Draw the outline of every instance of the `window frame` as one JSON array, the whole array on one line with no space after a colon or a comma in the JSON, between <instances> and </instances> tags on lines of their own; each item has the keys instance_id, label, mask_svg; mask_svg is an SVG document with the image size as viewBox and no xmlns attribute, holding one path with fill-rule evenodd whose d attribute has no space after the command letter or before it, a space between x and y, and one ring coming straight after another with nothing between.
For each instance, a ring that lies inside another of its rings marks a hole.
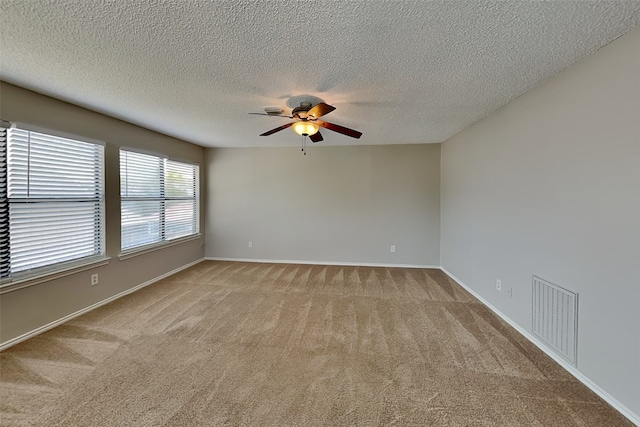
<instances>
[{"instance_id":1,"label":"window frame","mask_svg":"<svg viewBox=\"0 0 640 427\"><path fill-rule=\"evenodd\" d=\"M0 126L5 137L2 156L0 156L0 168L4 173L4 179L0 184L0 209L5 208L7 218L0 244L7 247L2 256L8 258L3 266L7 269L3 271L4 277L0 277L0 294L62 277L102 265L108 264L110 258L106 256L107 243L106 236L105 170L106 164L105 142L90 138L58 131L29 124L0 120ZM9 215L11 203L19 204L30 203L29 198L9 198L9 131L12 127L22 131L39 133L47 137L62 138L101 147L98 158L90 167L100 167L99 173L94 171L94 176L99 179L98 186L99 191L94 198L81 198L70 195L59 197L37 197L32 199L37 203L53 201L71 206L77 203L94 202L98 210L98 215L94 217L94 238L96 242L93 247L99 252L94 254L34 267L15 272L10 272L11 244L11 238L10 229L12 224Z\"/></svg>"},{"instance_id":2,"label":"window frame","mask_svg":"<svg viewBox=\"0 0 640 427\"><path fill-rule=\"evenodd\" d=\"M119 174L120 208L120 254L118 258L122 260L201 238L200 216L200 201L201 197L200 178L200 163L181 159L170 158L166 155L155 152L123 146L119 148ZM159 224L159 233L160 239L150 243L137 245L123 248L123 206L125 201L159 201L161 207L158 212ZM122 153L131 153L135 155L152 156L162 164L159 169L160 179L160 196L154 197L127 196L123 194L123 164ZM166 239L166 213L167 209L166 201L185 200L194 201L193 216L194 214L193 224L195 228L192 234ZM166 175L167 161L195 168L193 172L194 197L175 197L166 195L167 182Z\"/></svg>"}]
</instances>

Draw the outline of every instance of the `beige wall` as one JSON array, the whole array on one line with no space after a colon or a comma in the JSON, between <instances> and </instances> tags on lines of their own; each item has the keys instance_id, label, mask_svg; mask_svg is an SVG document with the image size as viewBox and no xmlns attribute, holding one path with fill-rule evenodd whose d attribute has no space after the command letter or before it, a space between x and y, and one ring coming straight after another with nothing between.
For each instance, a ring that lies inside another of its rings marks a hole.
<instances>
[{"instance_id":1,"label":"beige wall","mask_svg":"<svg viewBox=\"0 0 640 427\"><path fill-rule=\"evenodd\" d=\"M206 257L338 263L427 265L439 265L439 214L440 146L436 144L419 145L357 146L342 147L315 145L308 148L308 156L303 156L299 148L216 148L207 150L208 182L209 193L206 226ZM390 245L396 245L397 253L390 253ZM253 241L253 248L248 247L248 241Z\"/></svg>"},{"instance_id":2,"label":"beige wall","mask_svg":"<svg viewBox=\"0 0 640 427\"><path fill-rule=\"evenodd\" d=\"M640 414L640 47L640 29L636 29L561 73L557 76L444 143L442 149L442 266L527 331L531 333L532 305L532 274L579 292L579 304L577 369L584 376L636 414ZM503 292L498 292L495 286L497 277L502 280ZM513 287L513 298L507 295L505 287Z\"/></svg>"},{"instance_id":3,"label":"beige wall","mask_svg":"<svg viewBox=\"0 0 640 427\"><path fill-rule=\"evenodd\" d=\"M198 162L201 166L201 183L204 183L204 148L153 132L94 112L1 82L0 91L0 119L21 122L100 140L106 141L105 162L106 224L107 254L111 259L108 265L0 295L0 342L5 342L138 285L204 257L203 238L198 239L122 261L118 259L120 244L120 217L118 156L120 146L133 147L164 154L172 158ZM93 272L99 274L99 285L90 286L90 276Z\"/></svg>"}]
</instances>

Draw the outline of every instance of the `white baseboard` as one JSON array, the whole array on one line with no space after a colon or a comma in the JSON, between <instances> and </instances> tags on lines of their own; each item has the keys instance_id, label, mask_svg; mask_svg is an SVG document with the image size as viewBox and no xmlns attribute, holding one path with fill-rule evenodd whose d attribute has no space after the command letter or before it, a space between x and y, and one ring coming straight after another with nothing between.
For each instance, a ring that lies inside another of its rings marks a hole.
<instances>
[{"instance_id":1,"label":"white baseboard","mask_svg":"<svg viewBox=\"0 0 640 427\"><path fill-rule=\"evenodd\" d=\"M633 423L640 427L640 417L597 385L573 366L560 356L556 354L535 337L493 306L481 296L468 286L444 268L443 266L439 268L497 315L525 337L577 379L590 389L614 408Z\"/></svg>"},{"instance_id":2,"label":"white baseboard","mask_svg":"<svg viewBox=\"0 0 640 427\"><path fill-rule=\"evenodd\" d=\"M185 269L204 261L204 258L190 263L168 272L117 294L92 305L77 311L45 325L0 344L0 352L23 341L47 331L68 321L79 316L111 302L145 287Z\"/></svg>"},{"instance_id":3,"label":"white baseboard","mask_svg":"<svg viewBox=\"0 0 640 427\"><path fill-rule=\"evenodd\" d=\"M387 267L394 268L392 267L411 268L423 268L440 269L440 265L426 265L404 264L376 263L344 262L317 261L301 260L290 260L268 259L229 258L227 257L206 257L205 260L212 261L230 261L239 262L262 263L285 264L321 265L352 266L375 267Z\"/></svg>"}]
</instances>

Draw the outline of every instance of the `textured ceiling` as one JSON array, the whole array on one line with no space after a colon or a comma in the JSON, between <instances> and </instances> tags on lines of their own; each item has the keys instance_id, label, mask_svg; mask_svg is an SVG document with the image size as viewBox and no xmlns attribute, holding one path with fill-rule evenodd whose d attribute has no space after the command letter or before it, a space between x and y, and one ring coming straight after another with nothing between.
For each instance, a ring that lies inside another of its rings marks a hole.
<instances>
[{"instance_id":1,"label":"textured ceiling","mask_svg":"<svg viewBox=\"0 0 640 427\"><path fill-rule=\"evenodd\" d=\"M370 1L300 1L124 0L120 1L54 0L0 0L0 79L204 146L276 146L300 144L300 138L289 129L264 138L258 134L286 123L288 119L247 115L270 106L281 106L287 113L305 98L322 100L338 108L324 119L365 133L359 141L323 129L326 145L441 142L562 70L640 24L640 1Z\"/></svg>"}]
</instances>

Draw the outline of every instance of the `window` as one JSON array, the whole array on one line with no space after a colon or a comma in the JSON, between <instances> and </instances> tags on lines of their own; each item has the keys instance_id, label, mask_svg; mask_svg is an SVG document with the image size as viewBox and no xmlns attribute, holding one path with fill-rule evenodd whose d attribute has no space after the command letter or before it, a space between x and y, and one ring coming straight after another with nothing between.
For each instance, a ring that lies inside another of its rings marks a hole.
<instances>
[{"instance_id":1,"label":"window","mask_svg":"<svg viewBox=\"0 0 640 427\"><path fill-rule=\"evenodd\" d=\"M199 234L199 169L198 165L174 161L161 157L124 150L120 150L121 227L121 249L123 253L129 252L183 237Z\"/></svg>"},{"instance_id":2,"label":"window","mask_svg":"<svg viewBox=\"0 0 640 427\"><path fill-rule=\"evenodd\" d=\"M72 267L78 263L91 261L93 257L102 258L104 254L104 212L103 181L104 147L100 144L41 133L22 127L0 127L0 283L11 281L16 278L29 277Z\"/></svg>"}]
</instances>

